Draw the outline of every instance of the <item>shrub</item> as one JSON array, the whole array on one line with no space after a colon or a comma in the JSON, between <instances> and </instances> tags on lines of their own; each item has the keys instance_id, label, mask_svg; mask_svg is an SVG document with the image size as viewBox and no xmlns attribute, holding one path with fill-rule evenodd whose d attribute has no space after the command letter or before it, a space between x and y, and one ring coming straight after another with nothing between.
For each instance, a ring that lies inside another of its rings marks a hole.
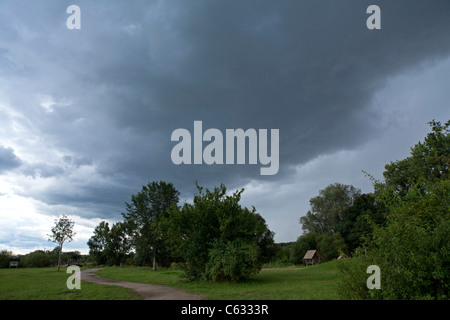
<instances>
[{"instance_id":1,"label":"shrub","mask_svg":"<svg viewBox=\"0 0 450 320\"><path fill-rule=\"evenodd\" d=\"M262 263L259 257L259 248L254 244L248 243L244 243L240 241L234 241L226 244L220 243L216 244L209 252L209 259L205 269L205 280L220 281L226 280L237 281L244 280L249 278L261 270Z\"/></svg>"},{"instance_id":2,"label":"shrub","mask_svg":"<svg viewBox=\"0 0 450 320\"><path fill-rule=\"evenodd\" d=\"M198 187L199 194L195 196L193 204L186 204L182 207L172 207L169 211L167 217L163 217L160 224L164 233L170 235L168 241L173 249L173 255L180 257L186 262L185 274L188 279L206 279L215 281L222 280L242 280L247 278L259 271L265 258L263 252L264 248L268 248L273 233L269 231L264 219L254 209L250 210L239 205L240 197L243 190L237 191L231 195L226 195L226 187L222 185L212 191Z\"/></svg>"}]
</instances>

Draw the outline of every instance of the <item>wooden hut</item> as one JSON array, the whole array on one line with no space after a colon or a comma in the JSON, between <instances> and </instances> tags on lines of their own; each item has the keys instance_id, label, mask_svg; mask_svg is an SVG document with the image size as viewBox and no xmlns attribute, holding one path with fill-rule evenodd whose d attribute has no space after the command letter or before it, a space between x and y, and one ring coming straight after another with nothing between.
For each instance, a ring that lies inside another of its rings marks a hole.
<instances>
[{"instance_id":1,"label":"wooden hut","mask_svg":"<svg viewBox=\"0 0 450 320\"><path fill-rule=\"evenodd\" d=\"M305 255L303 259L305 260L305 264L308 265L308 264L311 265L320 264L321 257L317 250L308 250Z\"/></svg>"}]
</instances>

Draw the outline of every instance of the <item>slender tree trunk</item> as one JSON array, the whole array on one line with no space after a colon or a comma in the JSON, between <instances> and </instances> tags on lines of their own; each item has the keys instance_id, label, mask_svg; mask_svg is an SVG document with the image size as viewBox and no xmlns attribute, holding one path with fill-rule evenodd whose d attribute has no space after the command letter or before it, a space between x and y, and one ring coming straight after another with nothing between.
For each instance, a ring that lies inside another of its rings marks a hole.
<instances>
[{"instance_id":1,"label":"slender tree trunk","mask_svg":"<svg viewBox=\"0 0 450 320\"><path fill-rule=\"evenodd\" d=\"M61 243L58 257L58 271L60 271L60 262L62 249L62 245Z\"/></svg>"},{"instance_id":2,"label":"slender tree trunk","mask_svg":"<svg viewBox=\"0 0 450 320\"><path fill-rule=\"evenodd\" d=\"M156 259L156 250L154 250L153 257L153 271L156 271L157 270Z\"/></svg>"}]
</instances>

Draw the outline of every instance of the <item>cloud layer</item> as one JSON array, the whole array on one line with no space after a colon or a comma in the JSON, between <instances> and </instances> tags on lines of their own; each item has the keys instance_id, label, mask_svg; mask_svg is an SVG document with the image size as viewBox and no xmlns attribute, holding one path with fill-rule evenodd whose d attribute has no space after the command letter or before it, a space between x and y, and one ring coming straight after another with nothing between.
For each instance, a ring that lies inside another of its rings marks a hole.
<instances>
[{"instance_id":1,"label":"cloud layer","mask_svg":"<svg viewBox=\"0 0 450 320\"><path fill-rule=\"evenodd\" d=\"M20 197L33 200L33 212L53 218L57 213L50 208L63 207L81 219L120 219L124 201L150 180L172 181L188 200L194 189L195 181L210 188L223 182L232 189L247 186L249 203L261 211L280 241L292 241L300 232L298 218L306 212L309 198L336 179L359 187L361 167L377 168L399 156L406 156L409 147L427 133L427 121L434 119L445 122L449 117L445 84L449 75L450 35L450 3L446 1L376 1L382 11L382 30L368 30L366 9L374 1L236 1L175 0L161 1L80 1L82 30L67 30L66 24L68 4L60 1L5 0L0 6L0 197ZM275 176L260 176L260 165L174 165L171 161L171 132L179 127L192 131L195 120L201 120L205 129L280 129L280 172ZM0 214L4 221L18 210L0 204ZM386 136L387 132L400 135L398 141ZM370 152L368 145L378 148L376 153Z\"/></svg>"}]
</instances>

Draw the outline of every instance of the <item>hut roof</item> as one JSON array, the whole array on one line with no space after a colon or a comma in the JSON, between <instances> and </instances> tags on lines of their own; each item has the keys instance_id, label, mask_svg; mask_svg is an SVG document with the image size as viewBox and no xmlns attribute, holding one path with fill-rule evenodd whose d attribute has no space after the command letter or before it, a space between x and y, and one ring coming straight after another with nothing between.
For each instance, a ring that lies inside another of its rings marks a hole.
<instances>
[{"instance_id":1,"label":"hut roof","mask_svg":"<svg viewBox=\"0 0 450 320\"><path fill-rule=\"evenodd\" d=\"M308 250L305 255L303 259L311 259L317 254L320 258L320 255L317 250Z\"/></svg>"}]
</instances>

